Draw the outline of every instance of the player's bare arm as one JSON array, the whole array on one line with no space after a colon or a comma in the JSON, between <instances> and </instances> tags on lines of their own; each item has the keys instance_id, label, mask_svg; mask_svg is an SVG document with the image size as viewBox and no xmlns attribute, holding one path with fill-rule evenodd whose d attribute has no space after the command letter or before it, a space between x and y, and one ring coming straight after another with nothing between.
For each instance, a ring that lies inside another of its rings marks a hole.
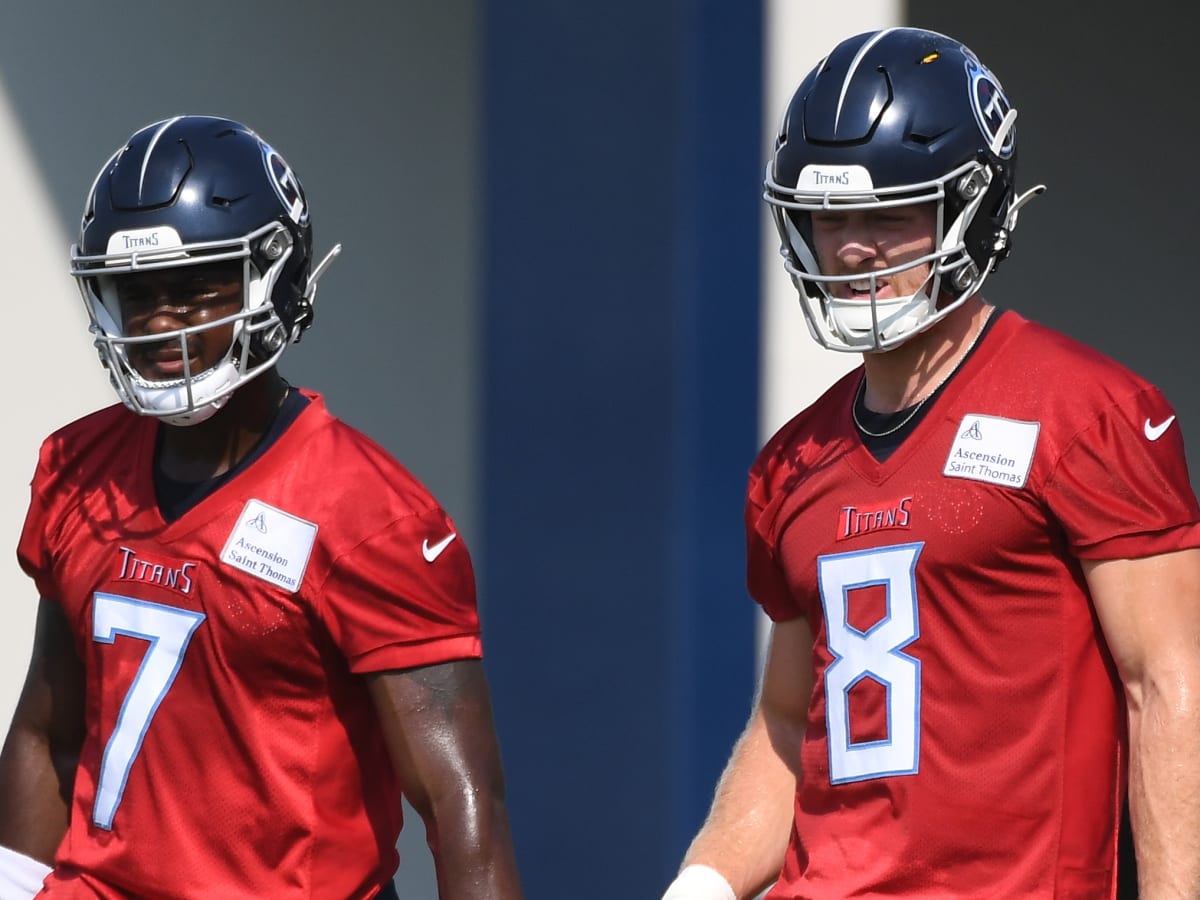
<instances>
[{"instance_id":1,"label":"player's bare arm","mask_svg":"<svg viewBox=\"0 0 1200 900\"><path fill-rule=\"evenodd\" d=\"M481 661L463 660L400 671L380 672L366 677L379 714L387 743L407 798L424 820L437 871L440 897L466 900L517 900L522 897L505 805L505 793L501 761L495 735L489 690Z\"/></svg>"},{"instance_id":2,"label":"player's bare arm","mask_svg":"<svg viewBox=\"0 0 1200 900\"><path fill-rule=\"evenodd\" d=\"M779 875L791 830L796 777L811 685L812 632L806 619L798 618L773 626L758 700L717 787L709 816L684 857L684 865L706 865L722 874L738 898L753 897Z\"/></svg>"},{"instance_id":3,"label":"player's bare arm","mask_svg":"<svg viewBox=\"0 0 1200 900\"><path fill-rule=\"evenodd\" d=\"M0 758L0 844L51 865L54 853L66 830L75 769L84 734L84 676L62 608L56 603L42 599L39 606L30 666Z\"/></svg>"},{"instance_id":4,"label":"player's bare arm","mask_svg":"<svg viewBox=\"0 0 1200 900\"><path fill-rule=\"evenodd\" d=\"M1130 755L1129 786L1130 806L1138 864L1139 896L1144 900L1200 897L1200 767L1197 763L1197 737L1200 733L1200 548L1146 558L1085 562L1084 569L1105 636L1123 682L1129 713Z\"/></svg>"}]
</instances>

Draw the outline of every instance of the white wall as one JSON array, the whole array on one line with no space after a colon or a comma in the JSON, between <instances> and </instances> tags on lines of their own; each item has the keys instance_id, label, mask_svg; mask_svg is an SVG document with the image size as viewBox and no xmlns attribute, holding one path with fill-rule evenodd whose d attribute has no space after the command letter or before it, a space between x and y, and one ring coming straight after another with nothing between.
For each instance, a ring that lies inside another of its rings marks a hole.
<instances>
[{"instance_id":1,"label":"white wall","mask_svg":"<svg viewBox=\"0 0 1200 900\"><path fill-rule=\"evenodd\" d=\"M28 487L42 439L57 427L114 399L87 332L87 316L68 270L70 235L53 211L48 190L12 108L5 86L0 82L0 204L0 246L6 248L2 297L4 345L0 357L0 385L5 385L5 434L0 446L0 606L0 721L5 733L18 697L31 647L37 598L33 583L17 566L15 551L29 495Z\"/></svg>"}]
</instances>

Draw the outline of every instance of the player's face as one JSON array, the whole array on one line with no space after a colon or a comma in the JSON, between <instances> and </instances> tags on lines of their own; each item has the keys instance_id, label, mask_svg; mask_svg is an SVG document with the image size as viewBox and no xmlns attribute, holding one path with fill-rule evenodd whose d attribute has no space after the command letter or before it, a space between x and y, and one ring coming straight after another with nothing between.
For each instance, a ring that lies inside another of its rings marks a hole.
<instances>
[{"instance_id":1,"label":"player's face","mask_svg":"<svg viewBox=\"0 0 1200 900\"><path fill-rule=\"evenodd\" d=\"M917 205L863 210L824 210L812 213L813 245L822 274L828 276L864 275L903 265L933 252L936 226L936 205L931 202ZM877 280L876 296L881 299L909 296L921 289L931 272L930 263L923 263ZM830 292L839 299L870 299L870 282L865 278L861 281L836 282L829 285Z\"/></svg>"},{"instance_id":2,"label":"player's face","mask_svg":"<svg viewBox=\"0 0 1200 900\"><path fill-rule=\"evenodd\" d=\"M201 326L238 313L242 308L243 264L239 259L170 269L150 270L116 277L115 283L125 335L129 337L140 337L167 333L190 327ZM230 323L165 340L127 344L129 362L143 378L152 381L171 381L184 377L186 352L188 372L194 376L218 364L233 341L234 323Z\"/></svg>"}]
</instances>

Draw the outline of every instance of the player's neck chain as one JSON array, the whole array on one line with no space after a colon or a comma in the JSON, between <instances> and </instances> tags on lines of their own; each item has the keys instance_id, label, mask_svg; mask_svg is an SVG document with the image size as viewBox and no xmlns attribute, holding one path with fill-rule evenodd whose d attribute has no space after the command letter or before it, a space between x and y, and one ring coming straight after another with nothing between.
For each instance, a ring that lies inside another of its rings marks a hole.
<instances>
[{"instance_id":1,"label":"player's neck chain","mask_svg":"<svg viewBox=\"0 0 1200 900\"><path fill-rule=\"evenodd\" d=\"M917 403L911 406L899 422L882 431L872 431L862 424L858 412L859 404L865 404L864 397L866 380L865 373L858 386L852 405L852 418L856 427L861 434L870 438L883 438L898 432L909 424L931 398L936 395L961 366L971 353L985 329L993 310L989 307L966 348L955 363L931 390L925 393Z\"/></svg>"},{"instance_id":2,"label":"player's neck chain","mask_svg":"<svg viewBox=\"0 0 1200 900\"><path fill-rule=\"evenodd\" d=\"M902 429L914 418L924 405L929 396L923 398L909 409L900 421L891 427L881 431L872 431L865 426L860 419L858 412L858 407L863 401L863 395L865 387L865 375L858 386L852 406L852 416L855 426L862 435L871 438L882 438L890 435Z\"/></svg>"}]
</instances>

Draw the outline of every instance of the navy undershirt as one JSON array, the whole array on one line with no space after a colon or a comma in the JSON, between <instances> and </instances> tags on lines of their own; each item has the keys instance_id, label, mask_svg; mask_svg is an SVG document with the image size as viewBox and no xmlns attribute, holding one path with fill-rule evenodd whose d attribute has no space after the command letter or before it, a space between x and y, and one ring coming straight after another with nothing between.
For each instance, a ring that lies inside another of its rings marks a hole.
<instances>
[{"instance_id":1,"label":"navy undershirt","mask_svg":"<svg viewBox=\"0 0 1200 900\"><path fill-rule=\"evenodd\" d=\"M892 433L884 434L912 412L913 406L891 413L881 413L869 410L865 405L864 391L856 392L854 410L857 419L866 429L881 435L877 437L866 433L861 429L856 427L863 444L878 462L884 462L896 451L927 415L938 399L966 362L976 351L987 334L1003 313L998 310L989 317L973 345L956 366L953 372L925 402L923 406L909 421Z\"/></svg>"},{"instance_id":2,"label":"navy undershirt","mask_svg":"<svg viewBox=\"0 0 1200 900\"><path fill-rule=\"evenodd\" d=\"M281 436L307 406L310 400L298 391L290 388L267 431L249 453L230 470L218 476L198 482L179 481L169 477L161 470L160 455L162 428L175 426L161 425L154 453L153 475L156 497L161 514L166 522L173 522L254 462Z\"/></svg>"}]
</instances>

